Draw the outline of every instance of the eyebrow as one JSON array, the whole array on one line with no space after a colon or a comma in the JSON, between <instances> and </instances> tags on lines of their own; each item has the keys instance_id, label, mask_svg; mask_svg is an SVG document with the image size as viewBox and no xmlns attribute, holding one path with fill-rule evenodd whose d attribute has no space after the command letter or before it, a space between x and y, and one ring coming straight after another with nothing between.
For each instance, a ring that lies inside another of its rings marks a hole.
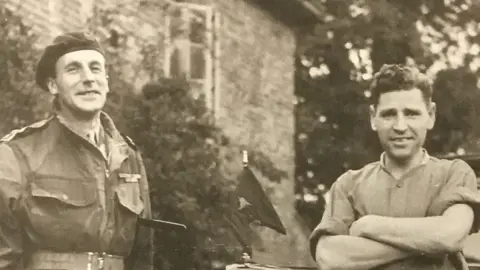
<instances>
[{"instance_id":1,"label":"eyebrow","mask_svg":"<svg viewBox=\"0 0 480 270\"><path fill-rule=\"evenodd\" d=\"M71 62L66 65L65 64L65 68L67 68L72 66L76 66L77 67L81 66L81 63L78 61L73 61ZM88 63L89 66L96 65L101 65L101 62L97 60L94 60Z\"/></svg>"},{"instance_id":2,"label":"eyebrow","mask_svg":"<svg viewBox=\"0 0 480 270\"><path fill-rule=\"evenodd\" d=\"M389 108L387 109L383 109L379 111L379 114L382 115L393 113L396 113L397 111L397 110L393 108Z\"/></svg>"},{"instance_id":3,"label":"eyebrow","mask_svg":"<svg viewBox=\"0 0 480 270\"><path fill-rule=\"evenodd\" d=\"M81 66L80 62L76 61L71 61L73 62L69 62L67 65L66 64L64 68L68 68L72 66Z\"/></svg>"},{"instance_id":4,"label":"eyebrow","mask_svg":"<svg viewBox=\"0 0 480 270\"><path fill-rule=\"evenodd\" d=\"M379 114L384 115L384 114L395 113L397 112L397 109L393 108L388 108L379 111ZM420 109L412 108L404 108L403 110L404 112L417 113L421 113L421 111Z\"/></svg>"},{"instance_id":5,"label":"eyebrow","mask_svg":"<svg viewBox=\"0 0 480 270\"><path fill-rule=\"evenodd\" d=\"M420 109L412 108L405 108L405 109L404 111L412 113L421 113L421 110Z\"/></svg>"},{"instance_id":6,"label":"eyebrow","mask_svg":"<svg viewBox=\"0 0 480 270\"><path fill-rule=\"evenodd\" d=\"M89 65L101 65L101 62L97 60L94 60L90 62Z\"/></svg>"}]
</instances>

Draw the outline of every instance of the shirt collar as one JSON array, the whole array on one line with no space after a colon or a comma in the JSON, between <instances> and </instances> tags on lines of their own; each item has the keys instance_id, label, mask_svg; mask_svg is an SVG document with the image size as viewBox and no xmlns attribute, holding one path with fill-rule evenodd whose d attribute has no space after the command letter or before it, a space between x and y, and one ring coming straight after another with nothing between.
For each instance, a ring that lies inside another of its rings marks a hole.
<instances>
[{"instance_id":1,"label":"shirt collar","mask_svg":"<svg viewBox=\"0 0 480 270\"><path fill-rule=\"evenodd\" d=\"M427 164L430 159L430 156L426 150L427 149L422 148L423 157L422 158L421 163L414 167L421 166ZM380 164L382 168L386 169L385 162L385 152L383 152L380 156Z\"/></svg>"},{"instance_id":2,"label":"shirt collar","mask_svg":"<svg viewBox=\"0 0 480 270\"><path fill-rule=\"evenodd\" d=\"M88 137L87 136L88 132L94 132L94 133L100 141L108 137L116 146L126 144L125 140L121 134L116 127L113 121L108 114L102 111L100 114L100 118L99 125L93 130L87 131L83 130L77 130L74 125L66 120L66 119L57 113L55 116L62 125L69 129L76 134L84 138Z\"/></svg>"},{"instance_id":3,"label":"shirt collar","mask_svg":"<svg viewBox=\"0 0 480 270\"><path fill-rule=\"evenodd\" d=\"M98 121L97 125L96 123L92 129L84 129L75 123L67 120L66 118L59 114L55 115L61 124L62 124L74 132L82 137L86 138L90 137L95 139L97 141L99 140L101 127L100 121Z\"/></svg>"}]
</instances>

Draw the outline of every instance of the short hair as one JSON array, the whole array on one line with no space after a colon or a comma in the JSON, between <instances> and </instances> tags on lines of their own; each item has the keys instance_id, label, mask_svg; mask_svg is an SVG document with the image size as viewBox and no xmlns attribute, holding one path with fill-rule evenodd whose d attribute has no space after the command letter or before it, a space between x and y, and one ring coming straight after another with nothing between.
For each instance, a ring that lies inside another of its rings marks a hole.
<instances>
[{"instance_id":1,"label":"short hair","mask_svg":"<svg viewBox=\"0 0 480 270\"><path fill-rule=\"evenodd\" d=\"M382 94L395 91L405 91L417 88L421 91L424 99L427 104L431 102L433 93L433 89L432 84L429 78L415 67L396 64L384 64L376 74L375 74L370 86L371 100L371 104L375 106L378 104L379 99Z\"/></svg>"}]
</instances>

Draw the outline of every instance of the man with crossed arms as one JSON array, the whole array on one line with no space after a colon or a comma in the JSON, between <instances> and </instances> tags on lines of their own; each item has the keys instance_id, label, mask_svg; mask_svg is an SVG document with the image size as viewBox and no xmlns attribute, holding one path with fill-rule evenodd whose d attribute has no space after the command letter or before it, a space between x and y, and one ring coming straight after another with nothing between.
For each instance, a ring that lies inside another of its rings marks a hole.
<instances>
[{"instance_id":1,"label":"man with crossed arms","mask_svg":"<svg viewBox=\"0 0 480 270\"><path fill-rule=\"evenodd\" d=\"M312 254L321 269L469 269L461 252L464 241L471 232L477 231L474 219L474 212L476 205L480 201L474 172L464 161L437 159L429 155L423 146L428 131L434 127L436 106L432 99L432 86L427 77L415 68L398 65L384 65L375 76L371 85L372 100L370 108L371 127L377 133L384 151L377 162L371 163L358 170L349 170L339 177L331 187L331 198L321 221L312 233L310 240Z\"/></svg>"}]
</instances>

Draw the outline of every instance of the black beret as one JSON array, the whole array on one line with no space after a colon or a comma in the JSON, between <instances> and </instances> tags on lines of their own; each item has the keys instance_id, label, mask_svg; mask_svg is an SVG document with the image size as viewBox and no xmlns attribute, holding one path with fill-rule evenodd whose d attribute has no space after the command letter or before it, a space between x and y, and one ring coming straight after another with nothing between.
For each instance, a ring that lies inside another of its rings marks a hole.
<instances>
[{"instance_id":1,"label":"black beret","mask_svg":"<svg viewBox=\"0 0 480 270\"><path fill-rule=\"evenodd\" d=\"M36 67L36 77L35 75L36 82L41 88L48 91L47 83L47 78L55 76L55 66L58 59L62 56L70 52L81 50L95 50L103 54L105 54L100 44L93 35L87 32L71 32L58 36L53 40L52 44L46 47Z\"/></svg>"}]
</instances>

